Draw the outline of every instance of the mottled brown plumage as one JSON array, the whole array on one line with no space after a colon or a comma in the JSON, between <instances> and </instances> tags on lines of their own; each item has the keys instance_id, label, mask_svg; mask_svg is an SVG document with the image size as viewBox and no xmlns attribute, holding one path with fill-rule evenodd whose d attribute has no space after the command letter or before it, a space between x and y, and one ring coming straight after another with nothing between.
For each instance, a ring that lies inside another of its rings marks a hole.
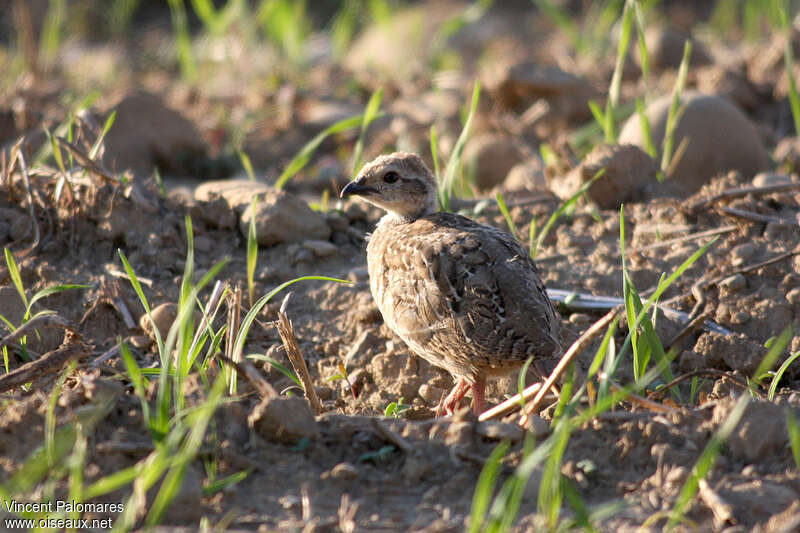
<instances>
[{"instance_id":1,"label":"mottled brown plumage","mask_svg":"<svg viewBox=\"0 0 800 533\"><path fill-rule=\"evenodd\" d=\"M557 318L534 263L518 242L510 235L495 228L477 223L460 215L437 211L435 178L417 155L402 152L379 157L362 169L357 178L342 191L342 195L353 194L387 210L370 238L367 253L371 292L388 326L418 355L453 374L459 381L441 407L452 413L468 389L472 388L475 411L481 412L486 377L507 373L522 366L528 357L551 359L560 355Z\"/></svg>"}]
</instances>

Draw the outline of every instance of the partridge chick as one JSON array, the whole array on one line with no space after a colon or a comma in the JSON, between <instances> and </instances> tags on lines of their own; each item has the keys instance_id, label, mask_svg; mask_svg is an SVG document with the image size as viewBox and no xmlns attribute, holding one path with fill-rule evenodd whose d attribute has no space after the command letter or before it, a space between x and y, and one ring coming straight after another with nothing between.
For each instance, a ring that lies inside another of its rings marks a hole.
<instances>
[{"instance_id":1,"label":"partridge chick","mask_svg":"<svg viewBox=\"0 0 800 533\"><path fill-rule=\"evenodd\" d=\"M387 324L409 347L413 353L450 372L458 382L438 408L452 414L468 390L472 391L474 412L483 412L486 377L506 374L522 366L529 357L552 358L560 355L558 320L533 261L517 241L507 233L456 214L438 211L435 178L418 155L399 152L381 156L364 166L359 175L342 190L341 196L355 195L387 211L368 241L367 256L371 292Z\"/></svg>"}]
</instances>

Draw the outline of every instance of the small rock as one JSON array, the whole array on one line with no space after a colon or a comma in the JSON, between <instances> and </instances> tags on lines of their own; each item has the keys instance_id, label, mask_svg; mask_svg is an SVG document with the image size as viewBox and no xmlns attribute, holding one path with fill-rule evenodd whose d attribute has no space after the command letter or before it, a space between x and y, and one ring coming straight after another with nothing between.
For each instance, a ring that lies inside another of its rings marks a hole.
<instances>
[{"instance_id":1,"label":"small rock","mask_svg":"<svg viewBox=\"0 0 800 533\"><path fill-rule=\"evenodd\" d=\"M640 148L631 144L621 145L607 145L603 144L596 147L579 166L574 169L564 178L554 178L549 185L556 195L565 200L573 196L581 186L590 181L602 171L603 173L587 191L588 196L601 208L617 209L621 204L639 199L642 188L649 183L655 183L658 166L652 158Z\"/></svg>"},{"instance_id":2,"label":"small rock","mask_svg":"<svg viewBox=\"0 0 800 533\"><path fill-rule=\"evenodd\" d=\"M590 316L584 313L572 313L569 317L569 322L578 326L584 326L589 324L592 320Z\"/></svg>"},{"instance_id":3,"label":"small rock","mask_svg":"<svg viewBox=\"0 0 800 533\"><path fill-rule=\"evenodd\" d=\"M732 103L724 97L704 94L694 91L686 91L681 100L684 110L677 123L674 136L675 150L686 139L686 148L673 167L667 181L680 186L685 194L691 194L716 175L731 170L738 170L744 177L749 178L769 168L769 157L758 133L747 117ZM646 112L650 125L653 143L657 148L663 145L667 118L672 99L668 94L649 105ZM625 124L619 137L619 144L633 144L644 149L645 143L639 114L635 112Z\"/></svg>"},{"instance_id":4,"label":"small rock","mask_svg":"<svg viewBox=\"0 0 800 533\"><path fill-rule=\"evenodd\" d=\"M342 462L334 466L330 471L330 477L335 479L352 480L358 478L359 472L356 466L350 463L346 462Z\"/></svg>"},{"instance_id":5,"label":"small rock","mask_svg":"<svg viewBox=\"0 0 800 533\"><path fill-rule=\"evenodd\" d=\"M428 383L424 383L419 387L418 394L428 405L437 405L442 397L443 389L432 385Z\"/></svg>"},{"instance_id":6,"label":"small rock","mask_svg":"<svg viewBox=\"0 0 800 533\"><path fill-rule=\"evenodd\" d=\"M325 401L332 399L334 393L334 389L326 385L322 385L317 387L316 385L315 390L320 400Z\"/></svg>"},{"instance_id":7,"label":"small rock","mask_svg":"<svg viewBox=\"0 0 800 533\"><path fill-rule=\"evenodd\" d=\"M189 465L186 469L180 488L170 504L163 519L164 523L186 525L198 523L206 511L203 505L203 485L204 477L196 466ZM157 496L160 484L148 491L148 499L151 505Z\"/></svg>"},{"instance_id":8,"label":"small rock","mask_svg":"<svg viewBox=\"0 0 800 533\"><path fill-rule=\"evenodd\" d=\"M488 190L503 183L510 170L523 159L521 151L511 137L488 134L476 137L468 141L463 151L464 170L467 176L473 176L477 187L481 190Z\"/></svg>"},{"instance_id":9,"label":"small rock","mask_svg":"<svg viewBox=\"0 0 800 533\"><path fill-rule=\"evenodd\" d=\"M508 440L512 442L518 442L523 438L524 432L522 428L516 424L502 422L494 420L489 420L478 423L476 429L477 434L491 440Z\"/></svg>"},{"instance_id":10,"label":"small rock","mask_svg":"<svg viewBox=\"0 0 800 533\"><path fill-rule=\"evenodd\" d=\"M326 240L330 237L330 229L323 216L313 210L300 198L284 191L269 189L260 200L256 208L255 221L257 238L259 246L271 246L281 243L301 242L309 239ZM253 216L253 209L245 208L240 217L239 227L242 234L246 236L249 230L250 221Z\"/></svg>"},{"instance_id":11,"label":"small rock","mask_svg":"<svg viewBox=\"0 0 800 533\"><path fill-rule=\"evenodd\" d=\"M11 241L19 241L33 235L32 231L33 227L31 223L30 219L27 215L23 215L14 218L11 222L8 232Z\"/></svg>"},{"instance_id":12,"label":"small rock","mask_svg":"<svg viewBox=\"0 0 800 533\"><path fill-rule=\"evenodd\" d=\"M418 483L423 480L432 469L431 461L421 453L410 453L412 454L407 454L401 472L403 480L409 485Z\"/></svg>"},{"instance_id":13,"label":"small rock","mask_svg":"<svg viewBox=\"0 0 800 533\"><path fill-rule=\"evenodd\" d=\"M693 43L690 59L690 65L694 68L711 63L711 58L702 44L697 41L689 34L673 28L658 26L653 26L645 32L645 40L651 68L660 69L678 69L683 57L684 44L687 39Z\"/></svg>"},{"instance_id":14,"label":"small rock","mask_svg":"<svg viewBox=\"0 0 800 533\"><path fill-rule=\"evenodd\" d=\"M344 359L344 363L345 367L351 366L364 367L367 363L370 357L378 346L380 339L370 330L364 330L359 336L348 351Z\"/></svg>"},{"instance_id":15,"label":"small rock","mask_svg":"<svg viewBox=\"0 0 800 533\"><path fill-rule=\"evenodd\" d=\"M792 183L791 176L784 174L769 172L762 172L753 177L753 186L758 187L762 187L774 185L779 185L788 183Z\"/></svg>"},{"instance_id":16,"label":"small rock","mask_svg":"<svg viewBox=\"0 0 800 533\"><path fill-rule=\"evenodd\" d=\"M741 274L736 274L727 278L726 278L720 282L720 286L730 292L737 292L745 288L747 283L745 277Z\"/></svg>"},{"instance_id":17,"label":"small rock","mask_svg":"<svg viewBox=\"0 0 800 533\"><path fill-rule=\"evenodd\" d=\"M702 355L705 366L709 368L725 368L733 370L738 370L748 375L752 375L755 371L763 358L765 351L763 347L741 334L735 334L726 335L714 332L705 332L698 339L694 348L695 352Z\"/></svg>"},{"instance_id":18,"label":"small rock","mask_svg":"<svg viewBox=\"0 0 800 533\"><path fill-rule=\"evenodd\" d=\"M333 256L338 252L338 247L329 241L311 239L303 242L303 246L310 251L317 257L321 258Z\"/></svg>"},{"instance_id":19,"label":"small rock","mask_svg":"<svg viewBox=\"0 0 800 533\"><path fill-rule=\"evenodd\" d=\"M206 202L213 205L214 209L218 209L219 204L215 203L220 199L224 200L229 209L245 209L250 206L254 197L259 195L259 204L262 199L262 195L266 194L273 189L267 184L247 179L233 179L231 180L218 180L206 181L197 187L194 192L194 199L199 202ZM213 206L203 205L198 207L199 212ZM206 214L202 217L208 217L210 222L214 220Z\"/></svg>"},{"instance_id":20,"label":"small rock","mask_svg":"<svg viewBox=\"0 0 800 533\"><path fill-rule=\"evenodd\" d=\"M581 120L590 116L588 102L597 97L597 92L585 78L572 74L552 65L547 65L534 61L525 61L521 62L500 62L487 69L482 76L485 85L489 91L501 105L521 113L525 111L536 102L542 100L548 104L547 116L566 121Z\"/></svg>"},{"instance_id":21,"label":"small rock","mask_svg":"<svg viewBox=\"0 0 800 533\"><path fill-rule=\"evenodd\" d=\"M800 288L794 288L787 292L786 297L787 301L794 306L799 307L800 305Z\"/></svg>"},{"instance_id":22,"label":"small rock","mask_svg":"<svg viewBox=\"0 0 800 533\"><path fill-rule=\"evenodd\" d=\"M723 481L722 486L717 489L718 493L723 500L730 503L741 523L750 526L765 522L786 510L798 500L798 493L788 484L781 484L766 480L759 479L752 481L738 481L733 479ZM772 530L781 530L777 528Z\"/></svg>"},{"instance_id":23,"label":"small rock","mask_svg":"<svg viewBox=\"0 0 800 533\"><path fill-rule=\"evenodd\" d=\"M538 415L532 414L527 416L524 427L526 431L531 432L537 439L545 437L550 434L550 423Z\"/></svg>"},{"instance_id":24,"label":"small rock","mask_svg":"<svg viewBox=\"0 0 800 533\"><path fill-rule=\"evenodd\" d=\"M269 441L287 444L295 444L304 438L315 439L319 434L319 429L312 413L305 399L294 397L275 397L271 398L264 398L253 410L248 417L248 425L263 438Z\"/></svg>"},{"instance_id":25,"label":"small rock","mask_svg":"<svg viewBox=\"0 0 800 533\"><path fill-rule=\"evenodd\" d=\"M171 327L178 315L178 305L174 303L162 303L151 311L152 323L146 312L140 317L139 324L142 329L148 337L155 340L155 336L153 326L154 322L162 340L165 341Z\"/></svg>"},{"instance_id":26,"label":"small rock","mask_svg":"<svg viewBox=\"0 0 800 533\"><path fill-rule=\"evenodd\" d=\"M209 228L226 229L231 229L235 227L237 219L236 214L225 199L222 197L216 197L205 201L198 201L191 207L190 212L193 219L203 221ZM195 192L195 199L197 196L197 192Z\"/></svg>"},{"instance_id":27,"label":"small rock","mask_svg":"<svg viewBox=\"0 0 800 533\"><path fill-rule=\"evenodd\" d=\"M461 445L470 444L472 441L475 433L473 423L466 421L457 421L453 420L449 425L446 432L445 441L446 445Z\"/></svg>"},{"instance_id":28,"label":"small rock","mask_svg":"<svg viewBox=\"0 0 800 533\"><path fill-rule=\"evenodd\" d=\"M103 161L108 169L120 171L129 169L138 175L148 176L156 166L163 172L183 174L190 173L201 155L205 154L206 148L201 135L195 126L182 115L166 106L160 98L152 94L141 92L135 92L124 96L113 108L116 112L115 122L104 139Z\"/></svg>"},{"instance_id":29,"label":"small rock","mask_svg":"<svg viewBox=\"0 0 800 533\"><path fill-rule=\"evenodd\" d=\"M203 235L198 236L194 237L194 247L196 251L203 254L208 253L213 249L214 241L208 237Z\"/></svg>"},{"instance_id":30,"label":"small rock","mask_svg":"<svg viewBox=\"0 0 800 533\"><path fill-rule=\"evenodd\" d=\"M767 401L752 401L747 407L735 430L726 442L726 447L733 456L749 463L763 463L771 454L777 454L785 448L787 441L784 408ZM718 402L715 406L712 419L715 424L721 424L727 419L736 399L730 398Z\"/></svg>"},{"instance_id":31,"label":"small rock","mask_svg":"<svg viewBox=\"0 0 800 533\"><path fill-rule=\"evenodd\" d=\"M364 281L369 279L369 275L368 270L366 266L361 266L353 268L349 273L348 276L348 281L355 282Z\"/></svg>"},{"instance_id":32,"label":"small rock","mask_svg":"<svg viewBox=\"0 0 800 533\"><path fill-rule=\"evenodd\" d=\"M747 242L736 246L730 251L731 262L735 266L740 266L744 264L754 256L757 250L755 244Z\"/></svg>"},{"instance_id":33,"label":"small rock","mask_svg":"<svg viewBox=\"0 0 800 533\"><path fill-rule=\"evenodd\" d=\"M515 165L510 169L503 183L504 187L509 190L530 190L546 188L547 184L545 177L543 162L536 156Z\"/></svg>"},{"instance_id":34,"label":"small rock","mask_svg":"<svg viewBox=\"0 0 800 533\"><path fill-rule=\"evenodd\" d=\"M720 65L713 64L701 68L696 71L697 77L697 87L702 93L713 94L727 98L742 108L749 111L757 109L761 103L761 99L755 85L743 74Z\"/></svg>"}]
</instances>

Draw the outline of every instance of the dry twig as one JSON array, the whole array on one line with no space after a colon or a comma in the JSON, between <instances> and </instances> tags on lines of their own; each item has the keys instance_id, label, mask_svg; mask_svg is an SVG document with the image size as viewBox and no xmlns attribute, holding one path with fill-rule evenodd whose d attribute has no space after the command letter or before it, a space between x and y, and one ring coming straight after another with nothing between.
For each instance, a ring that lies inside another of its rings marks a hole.
<instances>
[{"instance_id":1,"label":"dry twig","mask_svg":"<svg viewBox=\"0 0 800 533\"><path fill-rule=\"evenodd\" d=\"M546 394L572 362L577 354L587 346L594 338L602 333L616 317L621 307L615 307L594 324L575 341L564 354L555 368L543 384L537 383L526 388L523 392L522 399L526 402L533 396L531 403L526 403L526 413L534 412L540 405ZM479 417L479 421L484 421L516 408L521 404L518 396L505 401L494 408L482 413Z\"/></svg>"},{"instance_id":2,"label":"dry twig","mask_svg":"<svg viewBox=\"0 0 800 533\"><path fill-rule=\"evenodd\" d=\"M65 335L64 341L59 348L43 355L39 358L20 367L0 377L0 393L7 391L46 375L58 372L65 364L74 359L82 360L87 358L90 352L88 346L79 340L78 334L68 331Z\"/></svg>"},{"instance_id":3,"label":"dry twig","mask_svg":"<svg viewBox=\"0 0 800 533\"><path fill-rule=\"evenodd\" d=\"M285 312L291 293L288 293L284 299L278 314L278 323L277 328L285 348L287 356L302 384L307 399L312 408L317 415L321 414L323 410L321 403L315 389L308 369L299 347L292 324Z\"/></svg>"}]
</instances>

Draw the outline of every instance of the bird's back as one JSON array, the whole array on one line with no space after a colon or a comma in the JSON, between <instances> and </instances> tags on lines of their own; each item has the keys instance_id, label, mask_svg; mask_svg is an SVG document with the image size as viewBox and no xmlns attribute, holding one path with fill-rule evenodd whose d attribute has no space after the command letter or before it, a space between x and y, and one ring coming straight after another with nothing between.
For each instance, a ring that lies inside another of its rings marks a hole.
<instances>
[{"instance_id":1,"label":"bird's back","mask_svg":"<svg viewBox=\"0 0 800 533\"><path fill-rule=\"evenodd\" d=\"M458 215L439 212L407 222L391 217L383 218L368 243L368 265L372 293L389 327L405 341L416 354L456 375L470 378L505 373L520 366L528 357L547 358L560 356L557 318L535 265L523 248L509 234Z\"/></svg>"}]
</instances>

